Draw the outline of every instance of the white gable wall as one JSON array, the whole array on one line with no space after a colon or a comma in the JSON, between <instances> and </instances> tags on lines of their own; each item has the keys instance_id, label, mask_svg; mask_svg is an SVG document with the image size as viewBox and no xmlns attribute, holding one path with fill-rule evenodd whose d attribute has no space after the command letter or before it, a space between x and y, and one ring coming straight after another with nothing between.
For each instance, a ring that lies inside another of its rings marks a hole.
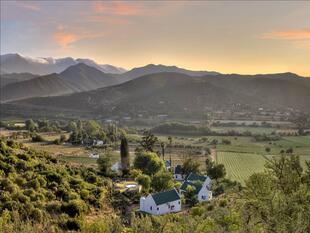
<instances>
[{"instance_id":1,"label":"white gable wall","mask_svg":"<svg viewBox=\"0 0 310 233\"><path fill-rule=\"evenodd\" d=\"M140 200L140 211L142 211L155 215L160 215L173 212L177 212L181 211L181 201L180 199L175 201L162 204L157 206L154 200L151 195L146 196L148 197L141 197Z\"/></svg>"},{"instance_id":2,"label":"white gable wall","mask_svg":"<svg viewBox=\"0 0 310 233\"><path fill-rule=\"evenodd\" d=\"M208 201L212 199L212 191L208 190L204 185L200 190L198 194L198 198L197 196L199 202L201 202Z\"/></svg>"},{"instance_id":3,"label":"white gable wall","mask_svg":"<svg viewBox=\"0 0 310 233\"><path fill-rule=\"evenodd\" d=\"M160 215L168 213L177 212L181 211L181 201L180 199L172 202L170 202L157 206L155 215Z\"/></svg>"},{"instance_id":4,"label":"white gable wall","mask_svg":"<svg viewBox=\"0 0 310 233\"><path fill-rule=\"evenodd\" d=\"M154 200L151 195L146 196L148 197L141 197L140 200L140 211L142 211L152 214L156 214L157 210L156 209L157 207Z\"/></svg>"}]
</instances>

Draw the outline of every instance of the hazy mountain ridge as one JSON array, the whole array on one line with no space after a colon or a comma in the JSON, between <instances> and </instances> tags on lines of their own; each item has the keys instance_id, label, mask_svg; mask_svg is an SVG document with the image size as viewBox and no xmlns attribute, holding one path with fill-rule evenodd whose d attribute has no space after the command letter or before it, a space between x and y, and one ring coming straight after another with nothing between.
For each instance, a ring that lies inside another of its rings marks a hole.
<instances>
[{"instance_id":1,"label":"hazy mountain ridge","mask_svg":"<svg viewBox=\"0 0 310 233\"><path fill-rule=\"evenodd\" d=\"M58 82L51 83L47 80L46 85L56 85L51 89L55 91L54 94L49 91L49 95L60 95L64 93L71 93L93 90L103 87L116 85L151 73L160 73L166 71L171 71L173 70L179 73L188 73L196 75L194 76L209 74L207 71L193 71L187 70L173 66L155 65L151 64L143 67L135 68L123 74L111 74L105 73L95 67L97 65L90 60L85 60L83 62L70 66L59 74L60 79L61 78L68 84L66 85L74 88L63 92L64 87L60 86L59 92L57 89ZM33 97L42 97L47 95L44 91L40 96L40 91L34 89L36 86L36 80L32 81L35 83L32 88L29 82L25 82L25 86L28 90L27 94L21 87L24 81L31 79L19 74L15 74L20 76L19 80L14 79L10 80L6 79L4 81L5 84L23 82L15 85L17 90L22 90L19 94L14 88L14 84L7 87L4 85L1 87L8 89L1 92L7 93L9 92L12 94L3 94L1 101L9 101ZM73 59L68 58L60 61L65 64L72 63ZM42 76L40 79L41 90L43 90L44 80L46 76ZM13 75L6 74L6 77L12 78ZM43 63L46 61L38 59L38 62ZM213 76L216 72L211 72ZM31 96L28 92L33 93ZM37 77L34 74L33 77ZM22 77L26 77L23 80ZM48 89L48 86L44 87Z\"/></svg>"},{"instance_id":2,"label":"hazy mountain ridge","mask_svg":"<svg viewBox=\"0 0 310 233\"><path fill-rule=\"evenodd\" d=\"M119 84L119 79L109 74L104 73L92 67L86 65L80 62L79 64L71 66L64 71L59 74L53 73L48 75L42 76L37 77L31 74L27 75L31 77L24 78L25 75L17 74L20 79L19 81L13 80L10 84L4 85L1 89L1 101L3 102L34 97L54 96L78 92L87 91L111 85ZM5 80L9 78L16 77L11 74L4 75L4 77L8 77Z\"/></svg>"},{"instance_id":3,"label":"hazy mountain ridge","mask_svg":"<svg viewBox=\"0 0 310 233\"><path fill-rule=\"evenodd\" d=\"M43 75L54 73L59 73L63 71L70 66L75 65L79 63L84 63L88 65L98 69L106 73L114 73L119 74L125 72L126 70L122 68L106 64L104 65L98 64L94 61L89 59L81 59L83 58L74 59L70 57L62 58L54 59L56 58L35 58L23 56L19 54L5 54L0 56L1 62L1 70L7 73L25 73L25 72L34 74Z\"/></svg>"},{"instance_id":4,"label":"hazy mountain ridge","mask_svg":"<svg viewBox=\"0 0 310 233\"><path fill-rule=\"evenodd\" d=\"M167 66L159 64L159 65L152 64L148 64L148 65L142 67L134 68L126 73L122 74L122 77L128 79L126 80L131 80L135 78L150 74L160 73L165 72L178 73L185 74L191 76L197 76L212 75L216 75L220 74L220 73L213 71L194 71L181 68L180 68L176 66Z\"/></svg>"},{"instance_id":5,"label":"hazy mountain ridge","mask_svg":"<svg viewBox=\"0 0 310 233\"><path fill-rule=\"evenodd\" d=\"M304 110L306 112L310 112L310 86L305 85L305 83L309 84L310 80L302 78L284 79L279 82L278 78L272 75L252 76L236 76L226 75L195 77L177 73L158 73L141 77L118 85L102 88L96 90L57 97L27 99L12 103L19 106L41 108L56 109L60 112L70 110L91 113L95 115L113 116L120 115L154 114L180 115L189 114L203 114L207 108L220 109L233 109L237 106L244 106L252 110L261 107L275 109L282 109L291 108Z\"/></svg>"},{"instance_id":6,"label":"hazy mountain ridge","mask_svg":"<svg viewBox=\"0 0 310 233\"><path fill-rule=\"evenodd\" d=\"M5 86L5 87L1 89L1 101L15 100L34 97L41 96L53 96L66 94L76 92L74 91L78 91L72 86L62 79L62 77L58 74L55 73L44 76L42 76L28 80L20 82L9 84Z\"/></svg>"},{"instance_id":7,"label":"hazy mountain ridge","mask_svg":"<svg viewBox=\"0 0 310 233\"><path fill-rule=\"evenodd\" d=\"M3 72L0 76L1 82L0 80L1 86L1 88L8 84L15 83L32 79L38 77L37 75L34 75L30 73L19 73L3 74Z\"/></svg>"}]
</instances>

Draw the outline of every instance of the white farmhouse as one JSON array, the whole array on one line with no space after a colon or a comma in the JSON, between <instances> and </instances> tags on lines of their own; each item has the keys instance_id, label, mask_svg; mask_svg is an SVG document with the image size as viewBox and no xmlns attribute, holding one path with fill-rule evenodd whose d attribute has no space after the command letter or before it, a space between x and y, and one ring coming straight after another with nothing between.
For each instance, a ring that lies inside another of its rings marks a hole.
<instances>
[{"instance_id":1,"label":"white farmhouse","mask_svg":"<svg viewBox=\"0 0 310 233\"><path fill-rule=\"evenodd\" d=\"M197 198L199 202L208 201L212 199L211 183L211 179L207 176L204 176L193 173L190 173L190 174L187 178L182 184L180 188L180 192L183 193L185 193L187 189L188 186L191 186L195 188L197 196Z\"/></svg>"},{"instance_id":2,"label":"white farmhouse","mask_svg":"<svg viewBox=\"0 0 310 233\"><path fill-rule=\"evenodd\" d=\"M176 181L183 181L185 177L183 174L182 170L182 166L181 165L177 165L174 169L174 174L173 176Z\"/></svg>"},{"instance_id":3,"label":"white farmhouse","mask_svg":"<svg viewBox=\"0 0 310 233\"><path fill-rule=\"evenodd\" d=\"M93 146L103 146L104 144L105 143L101 140L93 140Z\"/></svg>"},{"instance_id":4,"label":"white farmhouse","mask_svg":"<svg viewBox=\"0 0 310 233\"><path fill-rule=\"evenodd\" d=\"M97 153L90 153L89 156L89 158L99 159L99 154Z\"/></svg>"},{"instance_id":5,"label":"white farmhouse","mask_svg":"<svg viewBox=\"0 0 310 233\"><path fill-rule=\"evenodd\" d=\"M181 211L181 199L179 193L174 189L162 192L153 194L149 194L148 196L140 198L140 211L146 212L150 214L156 215L160 215L175 212L177 212Z\"/></svg>"}]
</instances>

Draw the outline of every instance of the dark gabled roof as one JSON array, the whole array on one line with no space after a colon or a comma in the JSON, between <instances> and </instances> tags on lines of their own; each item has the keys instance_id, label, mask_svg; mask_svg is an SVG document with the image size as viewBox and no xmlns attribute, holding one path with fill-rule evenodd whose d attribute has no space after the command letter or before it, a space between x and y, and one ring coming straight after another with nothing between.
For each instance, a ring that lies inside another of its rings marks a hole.
<instances>
[{"instance_id":1,"label":"dark gabled roof","mask_svg":"<svg viewBox=\"0 0 310 233\"><path fill-rule=\"evenodd\" d=\"M181 190L185 192L187 191L187 187L189 186L193 186L195 188L196 192L196 194L198 194L202 187L202 182L200 181L192 182L188 181L184 181L181 186L180 189Z\"/></svg>"},{"instance_id":2,"label":"dark gabled roof","mask_svg":"<svg viewBox=\"0 0 310 233\"><path fill-rule=\"evenodd\" d=\"M186 181L190 181L192 182L199 181L204 182L207 178L207 176L197 175L199 174L194 173L190 173L188 177L187 176Z\"/></svg>"},{"instance_id":3,"label":"dark gabled roof","mask_svg":"<svg viewBox=\"0 0 310 233\"><path fill-rule=\"evenodd\" d=\"M174 174L182 174L182 166L181 165L178 165L175 167Z\"/></svg>"},{"instance_id":4,"label":"dark gabled roof","mask_svg":"<svg viewBox=\"0 0 310 233\"><path fill-rule=\"evenodd\" d=\"M156 204L156 205L160 205L166 203L178 200L180 200L180 197L178 193L175 189L171 189L173 190L163 191L165 192L156 193L151 195L154 200Z\"/></svg>"}]
</instances>

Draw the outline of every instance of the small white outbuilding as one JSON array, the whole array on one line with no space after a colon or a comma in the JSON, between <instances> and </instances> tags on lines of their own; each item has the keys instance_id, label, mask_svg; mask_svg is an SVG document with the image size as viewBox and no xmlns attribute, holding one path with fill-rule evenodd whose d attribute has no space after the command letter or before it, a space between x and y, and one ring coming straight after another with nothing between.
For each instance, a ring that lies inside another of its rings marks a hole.
<instances>
[{"instance_id":1,"label":"small white outbuilding","mask_svg":"<svg viewBox=\"0 0 310 233\"><path fill-rule=\"evenodd\" d=\"M160 215L174 212L178 212L181 211L181 199L179 193L175 190L177 189L174 189L170 190L158 193L150 194L148 196L140 198L140 211L146 212L150 214L156 215Z\"/></svg>"},{"instance_id":2,"label":"small white outbuilding","mask_svg":"<svg viewBox=\"0 0 310 233\"><path fill-rule=\"evenodd\" d=\"M194 187L196 191L197 198L199 202L202 202L211 200L212 198L211 183L212 185L211 179L207 176L199 175L194 173L190 173L186 180L183 182L180 188L180 192L183 193L184 193L187 191L187 187L190 186Z\"/></svg>"}]
</instances>

